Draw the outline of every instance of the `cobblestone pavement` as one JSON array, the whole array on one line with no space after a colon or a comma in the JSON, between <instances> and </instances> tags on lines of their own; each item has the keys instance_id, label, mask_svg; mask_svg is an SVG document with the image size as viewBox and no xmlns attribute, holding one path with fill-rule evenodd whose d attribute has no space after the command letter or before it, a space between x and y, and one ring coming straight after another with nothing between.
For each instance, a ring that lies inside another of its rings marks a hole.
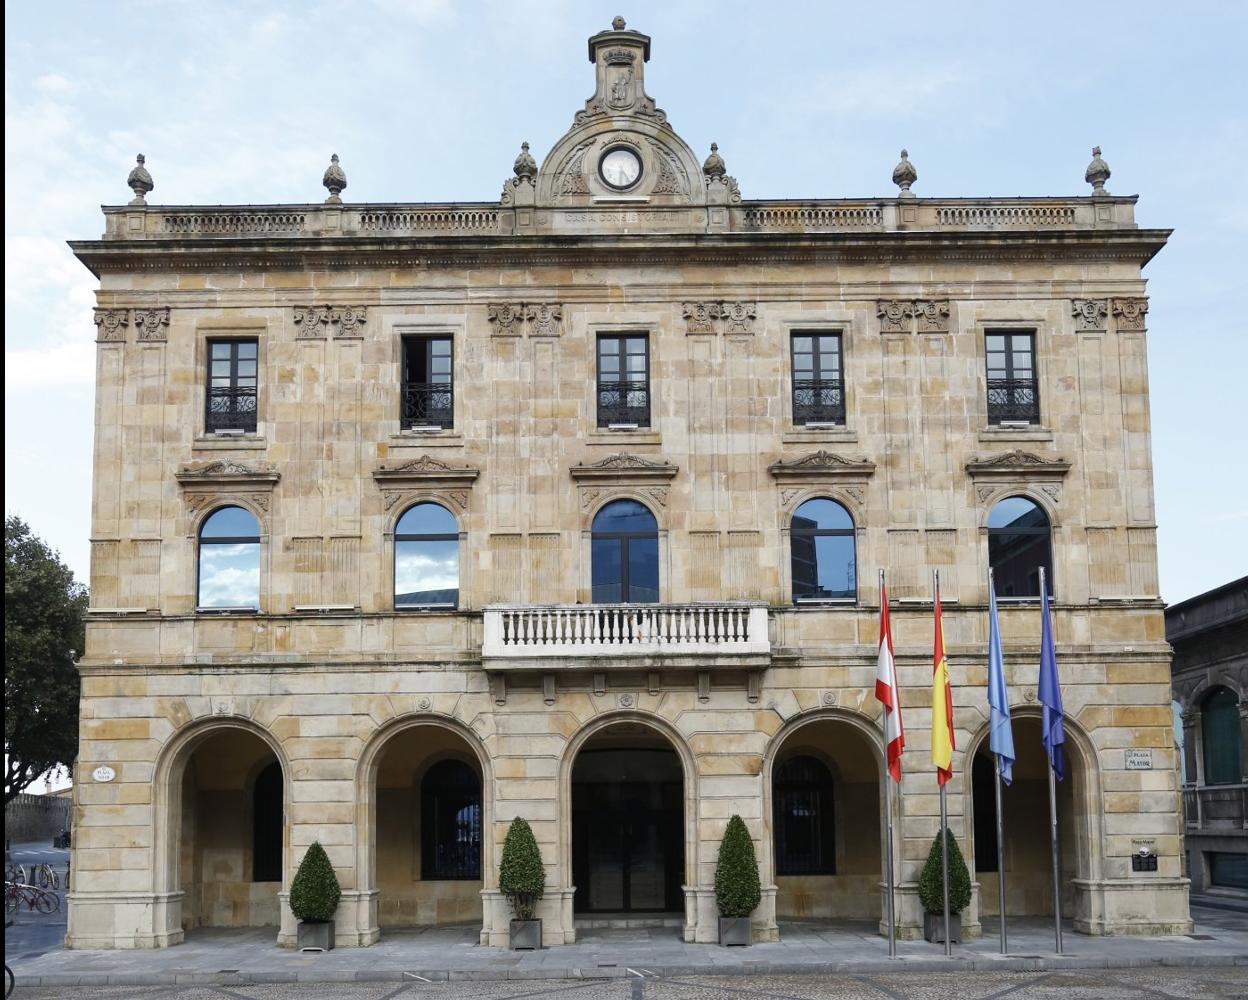
<instances>
[{"instance_id":1,"label":"cobblestone pavement","mask_svg":"<svg viewBox=\"0 0 1248 1000\"><path fill-rule=\"evenodd\" d=\"M572 1000L818 1000L988 1000L1008 997L1013 1000L1241 1000L1248 994L1248 967L1204 967L1191 969L1089 970L1046 972L881 973L833 976L621 978L570 985L566 980L548 981L350 984L196 985L152 987L107 986L103 987L18 988L13 1000L60 1000L89 997L93 1000L310 1000Z\"/></svg>"}]
</instances>

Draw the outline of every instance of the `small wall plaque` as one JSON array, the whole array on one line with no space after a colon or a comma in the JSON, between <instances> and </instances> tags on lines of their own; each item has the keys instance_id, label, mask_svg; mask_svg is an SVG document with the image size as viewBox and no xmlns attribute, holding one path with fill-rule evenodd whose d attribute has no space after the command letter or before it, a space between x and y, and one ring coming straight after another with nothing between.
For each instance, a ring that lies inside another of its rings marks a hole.
<instances>
[{"instance_id":1,"label":"small wall plaque","mask_svg":"<svg viewBox=\"0 0 1248 1000\"><path fill-rule=\"evenodd\" d=\"M1127 749L1125 753L1126 769L1131 770L1149 770L1153 769L1152 753L1151 749Z\"/></svg>"},{"instance_id":2,"label":"small wall plaque","mask_svg":"<svg viewBox=\"0 0 1248 1000\"><path fill-rule=\"evenodd\" d=\"M104 783L112 782L116 776L115 770L111 767L106 765L102 765L94 769L92 773L93 780L97 782Z\"/></svg>"}]
</instances>

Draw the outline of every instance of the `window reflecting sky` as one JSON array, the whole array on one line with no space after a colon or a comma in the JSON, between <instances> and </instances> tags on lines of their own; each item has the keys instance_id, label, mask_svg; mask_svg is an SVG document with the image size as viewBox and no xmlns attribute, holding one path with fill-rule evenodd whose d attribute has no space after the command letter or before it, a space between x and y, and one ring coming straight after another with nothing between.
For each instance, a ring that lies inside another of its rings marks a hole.
<instances>
[{"instance_id":1,"label":"window reflecting sky","mask_svg":"<svg viewBox=\"0 0 1248 1000\"><path fill-rule=\"evenodd\" d=\"M258 607L260 582L260 543L211 544L201 542L199 561L199 587L198 606L203 607Z\"/></svg>"}]
</instances>

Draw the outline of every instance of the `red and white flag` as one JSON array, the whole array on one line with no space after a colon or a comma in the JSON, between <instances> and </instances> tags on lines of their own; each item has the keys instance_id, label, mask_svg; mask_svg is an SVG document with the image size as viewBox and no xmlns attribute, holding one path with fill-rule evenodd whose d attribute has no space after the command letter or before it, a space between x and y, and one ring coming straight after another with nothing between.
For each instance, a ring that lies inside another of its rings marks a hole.
<instances>
[{"instance_id":1,"label":"red and white flag","mask_svg":"<svg viewBox=\"0 0 1248 1000\"><path fill-rule=\"evenodd\" d=\"M875 689L875 698L883 704L885 713L884 726L886 749L887 768L893 780L899 784L901 777L901 758L905 743L900 700L891 632L886 588L881 578L880 598L881 608L879 648Z\"/></svg>"}]
</instances>

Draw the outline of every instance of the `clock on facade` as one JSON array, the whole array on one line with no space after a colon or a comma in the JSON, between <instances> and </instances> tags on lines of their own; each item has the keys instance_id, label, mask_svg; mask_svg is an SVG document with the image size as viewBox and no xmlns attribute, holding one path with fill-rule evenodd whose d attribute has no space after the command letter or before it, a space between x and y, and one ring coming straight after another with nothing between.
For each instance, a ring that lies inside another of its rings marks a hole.
<instances>
[{"instance_id":1,"label":"clock on facade","mask_svg":"<svg viewBox=\"0 0 1248 1000\"><path fill-rule=\"evenodd\" d=\"M610 187L617 190L625 190L635 185L642 173L642 163L637 153L630 149L619 147L608 150L599 160L599 169L602 180Z\"/></svg>"}]
</instances>

